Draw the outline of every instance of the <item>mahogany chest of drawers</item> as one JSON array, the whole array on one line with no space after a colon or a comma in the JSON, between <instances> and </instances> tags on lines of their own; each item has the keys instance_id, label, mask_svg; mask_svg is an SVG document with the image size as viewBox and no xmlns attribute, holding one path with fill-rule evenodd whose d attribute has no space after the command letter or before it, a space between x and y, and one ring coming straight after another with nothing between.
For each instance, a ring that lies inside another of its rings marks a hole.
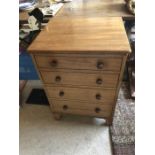
<instances>
[{"instance_id":1,"label":"mahogany chest of drawers","mask_svg":"<svg viewBox=\"0 0 155 155\"><path fill-rule=\"evenodd\" d=\"M120 85L127 57L130 52L130 48L122 20L120 17L93 17L89 18L83 17L69 18L55 18L50 21L45 28L34 41L30 46L28 50L31 54L41 79L44 84L44 88L48 98L53 114L56 119L59 119L63 113L85 115L104 118L107 120L107 124L111 124Z\"/></svg>"}]
</instances>

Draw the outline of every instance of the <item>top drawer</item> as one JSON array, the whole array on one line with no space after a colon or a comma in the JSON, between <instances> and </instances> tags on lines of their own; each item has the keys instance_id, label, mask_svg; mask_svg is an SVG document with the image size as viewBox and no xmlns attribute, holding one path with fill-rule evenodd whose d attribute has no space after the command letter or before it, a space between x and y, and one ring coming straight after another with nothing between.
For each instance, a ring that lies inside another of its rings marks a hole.
<instances>
[{"instance_id":1,"label":"top drawer","mask_svg":"<svg viewBox=\"0 0 155 155\"><path fill-rule=\"evenodd\" d=\"M53 55L53 56L50 55L49 57L48 55L46 56L36 55L35 57L37 65L42 68L59 69L73 69L90 70L98 70L120 71L122 59L122 57L118 56L117 57L106 55L90 56L82 56L84 55L72 56L68 55L62 56Z\"/></svg>"}]
</instances>

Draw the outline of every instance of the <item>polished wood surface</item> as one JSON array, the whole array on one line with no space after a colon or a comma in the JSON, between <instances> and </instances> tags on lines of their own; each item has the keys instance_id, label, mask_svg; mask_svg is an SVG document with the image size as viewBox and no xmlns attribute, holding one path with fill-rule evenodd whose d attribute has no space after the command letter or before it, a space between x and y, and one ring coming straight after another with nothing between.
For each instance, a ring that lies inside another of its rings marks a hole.
<instances>
[{"instance_id":1,"label":"polished wood surface","mask_svg":"<svg viewBox=\"0 0 155 155\"><path fill-rule=\"evenodd\" d=\"M57 69L70 69L93 70L97 70L101 71L103 70L120 71L122 61L122 57L120 56L108 55L104 54L100 55L91 55L85 54L87 55L75 54L76 55L70 54L66 54L65 56L60 54L54 54L50 55L37 55L35 56L38 66L38 67L42 68ZM73 50L72 53L74 52Z\"/></svg>"},{"instance_id":2,"label":"polished wood surface","mask_svg":"<svg viewBox=\"0 0 155 155\"><path fill-rule=\"evenodd\" d=\"M65 4L63 9L57 15L57 17L62 17L66 16L69 17L73 16L73 17L77 16L94 17L122 17L125 19L134 19L134 16L127 11L124 0L74 0L70 3L67 3Z\"/></svg>"},{"instance_id":3,"label":"polished wood surface","mask_svg":"<svg viewBox=\"0 0 155 155\"><path fill-rule=\"evenodd\" d=\"M112 18L104 17L93 17L89 18L85 17L69 17L71 18L65 17L67 18L54 18L48 23L46 27L38 36L29 47L29 52L34 52L32 53L39 52L43 53L46 52L68 52L72 53L89 52L95 52L93 51L100 52L130 52L130 46L126 34L122 20L120 17L110 17Z\"/></svg>"},{"instance_id":4,"label":"polished wood surface","mask_svg":"<svg viewBox=\"0 0 155 155\"><path fill-rule=\"evenodd\" d=\"M75 17L76 16L96 17L96 16L99 17L122 17L125 19L134 19L134 16L127 11L124 0L73 0L73 1L69 3L65 3L64 7L60 11L56 16L58 17L62 17L67 16L67 17L71 16ZM28 17L27 11L24 11L19 13L19 20L22 21L27 21ZM37 0L40 1L39 5L43 5L41 4L41 0Z\"/></svg>"}]
</instances>

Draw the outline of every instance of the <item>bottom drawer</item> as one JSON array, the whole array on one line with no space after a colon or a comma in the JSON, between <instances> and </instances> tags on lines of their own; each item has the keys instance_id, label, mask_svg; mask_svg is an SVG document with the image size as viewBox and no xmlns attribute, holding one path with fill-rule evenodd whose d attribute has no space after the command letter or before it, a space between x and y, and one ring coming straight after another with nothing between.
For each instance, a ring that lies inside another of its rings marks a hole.
<instances>
[{"instance_id":1,"label":"bottom drawer","mask_svg":"<svg viewBox=\"0 0 155 155\"><path fill-rule=\"evenodd\" d=\"M111 115L112 109L112 105L107 103L107 104L102 105L98 104L92 104L84 102L72 101L63 100L65 101L60 100L62 101L56 100L50 100L50 104L52 108L52 111L55 112L65 113L76 114L92 116L101 117L109 117Z\"/></svg>"}]
</instances>

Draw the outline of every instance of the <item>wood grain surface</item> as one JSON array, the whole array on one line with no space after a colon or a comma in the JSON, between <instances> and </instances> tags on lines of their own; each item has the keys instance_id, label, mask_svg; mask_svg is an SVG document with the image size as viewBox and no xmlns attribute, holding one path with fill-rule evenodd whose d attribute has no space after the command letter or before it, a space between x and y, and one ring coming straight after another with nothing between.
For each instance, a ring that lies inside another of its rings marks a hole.
<instances>
[{"instance_id":1,"label":"wood grain surface","mask_svg":"<svg viewBox=\"0 0 155 155\"><path fill-rule=\"evenodd\" d=\"M134 19L134 16L128 12L127 7L126 9L125 1L123 0L74 0L70 3L66 3L63 8L57 15L57 17L62 17L66 16L68 17L73 16L73 17L77 16L94 17L121 17L126 20L129 20Z\"/></svg>"},{"instance_id":2,"label":"wood grain surface","mask_svg":"<svg viewBox=\"0 0 155 155\"><path fill-rule=\"evenodd\" d=\"M56 15L57 17L74 16L80 16L93 17L97 16L106 17L122 17L127 20L134 19L134 16L127 11L124 0L73 0L73 1L69 3L65 3L65 4L58 14ZM22 21L27 21L28 17L28 11L24 11L19 13L19 20ZM39 7L43 5L41 1L42 0L38 0L39 2L40 3L36 6L40 6Z\"/></svg>"},{"instance_id":3,"label":"wood grain surface","mask_svg":"<svg viewBox=\"0 0 155 155\"><path fill-rule=\"evenodd\" d=\"M28 51L33 53L38 52L43 52L41 53L48 52L68 52L73 53L78 52L76 53L85 52L104 52L108 51L113 52L129 52L131 51L122 20L120 17L110 17L112 18L104 17L76 17L78 18L72 17L68 17L64 18L54 18L48 23L46 27L38 36L29 47Z\"/></svg>"}]
</instances>

